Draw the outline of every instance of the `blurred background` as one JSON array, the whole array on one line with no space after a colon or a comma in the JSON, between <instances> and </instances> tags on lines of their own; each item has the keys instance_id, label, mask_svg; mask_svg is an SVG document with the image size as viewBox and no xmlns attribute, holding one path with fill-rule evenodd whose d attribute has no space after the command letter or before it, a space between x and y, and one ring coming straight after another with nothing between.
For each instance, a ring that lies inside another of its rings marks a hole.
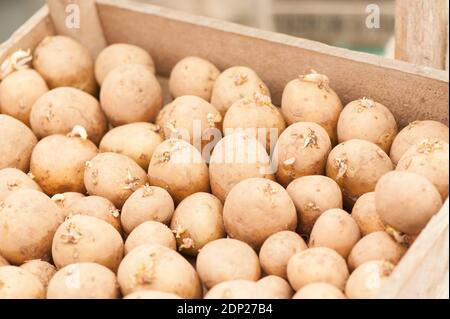
<instances>
[{"instance_id":1,"label":"blurred background","mask_svg":"<svg viewBox=\"0 0 450 319\"><path fill-rule=\"evenodd\" d=\"M172 8L183 11L234 22L259 28L288 34L337 46L392 57L393 55L393 43L395 8L394 0L374 0L370 1L358 0L133 0ZM46 0L0 0L0 42L4 41L39 8L44 4ZM380 28L370 29L366 27L366 19L368 15L366 7L371 4L377 4L380 10Z\"/></svg>"}]
</instances>

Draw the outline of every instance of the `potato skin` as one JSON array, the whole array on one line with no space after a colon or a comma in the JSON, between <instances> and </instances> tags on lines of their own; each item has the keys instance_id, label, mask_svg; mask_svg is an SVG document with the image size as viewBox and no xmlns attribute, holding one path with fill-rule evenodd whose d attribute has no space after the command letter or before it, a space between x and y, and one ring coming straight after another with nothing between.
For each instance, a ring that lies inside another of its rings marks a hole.
<instances>
[{"instance_id":1,"label":"potato skin","mask_svg":"<svg viewBox=\"0 0 450 319\"><path fill-rule=\"evenodd\" d=\"M344 290L345 284L349 275L349 272L344 258L335 251L329 248L323 247L313 247L292 256L288 263L287 272L289 282L295 291L297 291L308 284L319 282L324 282L335 286L341 290Z\"/></svg>"},{"instance_id":2,"label":"potato skin","mask_svg":"<svg viewBox=\"0 0 450 319\"><path fill-rule=\"evenodd\" d=\"M394 117L387 107L377 102L366 98L362 98L351 102L345 106L340 115L337 125L337 130L338 142L341 143L353 139L361 139L369 141L380 147L384 152L389 153L390 148L395 137L398 131L396 122Z\"/></svg>"},{"instance_id":3,"label":"potato skin","mask_svg":"<svg viewBox=\"0 0 450 319\"><path fill-rule=\"evenodd\" d=\"M192 256L196 256L201 249L208 243L214 240L225 237L226 235L223 223L222 213L223 207L219 199L208 193L199 192L191 195L185 198L177 207L173 215L170 226L173 232L176 236L178 251L181 253Z\"/></svg>"},{"instance_id":4,"label":"potato skin","mask_svg":"<svg viewBox=\"0 0 450 319\"><path fill-rule=\"evenodd\" d=\"M261 290L271 293L273 295L273 299L289 299L293 296L293 291L291 287L288 282L284 279L278 276L273 275L269 275L261 279L256 283Z\"/></svg>"},{"instance_id":5,"label":"potato skin","mask_svg":"<svg viewBox=\"0 0 450 319\"><path fill-rule=\"evenodd\" d=\"M0 207L0 240L0 254L6 258L11 264L20 265L26 261L36 259L49 260L51 257L51 248L53 236L59 226L63 221L63 216L60 210L52 200L44 194L38 191L30 189L22 189L14 192L4 199L3 203Z\"/></svg>"},{"instance_id":6,"label":"potato skin","mask_svg":"<svg viewBox=\"0 0 450 319\"><path fill-rule=\"evenodd\" d=\"M29 120L31 109L35 101L41 96L48 91L47 85L39 73L31 69L22 69L14 72L0 82L0 113L9 115L19 120L29 127L30 125Z\"/></svg>"},{"instance_id":7,"label":"potato skin","mask_svg":"<svg viewBox=\"0 0 450 319\"><path fill-rule=\"evenodd\" d=\"M394 164L396 165L405 152L411 147L417 143L425 139L430 138L436 138L449 143L449 129L446 125L436 121L428 120L423 121L416 121L412 122L407 126L400 131L395 138L392 144L389 156Z\"/></svg>"},{"instance_id":8,"label":"potato skin","mask_svg":"<svg viewBox=\"0 0 450 319\"><path fill-rule=\"evenodd\" d=\"M61 212L64 217L65 218L70 215L70 206L78 200L85 197L83 194L75 192L67 192L60 194L56 194L51 197L52 201L59 207Z\"/></svg>"},{"instance_id":9,"label":"potato skin","mask_svg":"<svg viewBox=\"0 0 450 319\"><path fill-rule=\"evenodd\" d=\"M98 55L95 62L95 77L98 83L101 85L109 72L118 67L127 64L141 64L147 66L155 74L155 70L154 61L148 52L138 46L122 43L115 43L104 48Z\"/></svg>"},{"instance_id":10,"label":"potato skin","mask_svg":"<svg viewBox=\"0 0 450 319\"><path fill-rule=\"evenodd\" d=\"M177 98L184 95L195 95L207 101L210 101L213 87L216 80L220 73L219 69L209 61L199 57L194 56L190 56L182 59L174 66L171 72L169 80L169 89L173 98Z\"/></svg>"},{"instance_id":11,"label":"potato skin","mask_svg":"<svg viewBox=\"0 0 450 319\"><path fill-rule=\"evenodd\" d=\"M49 282L56 272L56 267L48 262L37 259L38 260L33 260L27 261L19 267L31 273L37 277L40 281L46 290Z\"/></svg>"},{"instance_id":12,"label":"potato skin","mask_svg":"<svg viewBox=\"0 0 450 319\"><path fill-rule=\"evenodd\" d=\"M261 266L264 272L269 275L275 275L285 279L287 279L287 265L290 258L295 254L308 248L302 237L293 231L280 231L269 236L264 242L259 252L259 258Z\"/></svg>"},{"instance_id":13,"label":"potato skin","mask_svg":"<svg viewBox=\"0 0 450 319\"><path fill-rule=\"evenodd\" d=\"M342 291L336 287L330 284L319 282L308 284L295 293L292 299L346 299L346 298Z\"/></svg>"},{"instance_id":14,"label":"potato skin","mask_svg":"<svg viewBox=\"0 0 450 319\"><path fill-rule=\"evenodd\" d=\"M170 228L166 225L162 223L154 221L146 221L135 228L129 235L126 240L125 245L125 254L127 254L137 247L146 244L159 244L167 247L171 249L176 250L176 241L175 237Z\"/></svg>"},{"instance_id":15,"label":"potato skin","mask_svg":"<svg viewBox=\"0 0 450 319\"><path fill-rule=\"evenodd\" d=\"M375 199L375 192L369 192L361 195L355 203L352 210L351 215L352 217L358 225L362 236L365 236L371 233L385 230L386 226L380 217L376 210Z\"/></svg>"},{"instance_id":16,"label":"potato skin","mask_svg":"<svg viewBox=\"0 0 450 319\"><path fill-rule=\"evenodd\" d=\"M120 126L112 129L104 136L100 143L99 148L101 152L112 152L126 155L131 158L145 170L147 170L153 153L156 148L163 140L159 133L160 127L151 123L139 122Z\"/></svg>"},{"instance_id":17,"label":"potato skin","mask_svg":"<svg viewBox=\"0 0 450 319\"><path fill-rule=\"evenodd\" d=\"M74 263L66 266L61 269L54 275L49 284L47 292L47 299L114 299L119 298L120 293L119 292L118 285L115 274L109 269L99 264L86 262L84 263Z\"/></svg>"},{"instance_id":18,"label":"potato skin","mask_svg":"<svg viewBox=\"0 0 450 319\"><path fill-rule=\"evenodd\" d=\"M172 293L154 290L141 290L133 293L129 294L125 297L122 299L180 299L182 298Z\"/></svg>"},{"instance_id":19,"label":"potato skin","mask_svg":"<svg viewBox=\"0 0 450 319\"><path fill-rule=\"evenodd\" d=\"M29 176L20 170L13 168L5 168L0 170L0 202L4 200L9 194L16 190L21 189L33 189L38 191L42 191L41 190L40 186Z\"/></svg>"},{"instance_id":20,"label":"potato skin","mask_svg":"<svg viewBox=\"0 0 450 319\"><path fill-rule=\"evenodd\" d=\"M214 148L210 158L209 169L210 181L212 193L223 202L224 202L228 194L235 185L248 178L259 177L274 180L274 176L272 171L270 158L263 146L256 138L247 135L243 133L236 133L224 137L218 142Z\"/></svg>"},{"instance_id":21,"label":"potato skin","mask_svg":"<svg viewBox=\"0 0 450 319\"><path fill-rule=\"evenodd\" d=\"M297 226L297 214L293 203L285 189L280 185L270 180L261 178L249 178L235 185L226 198L223 211L223 216L225 229L228 235L232 238L244 241L255 249L258 250L266 239L271 235L282 230L295 230Z\"/></svg>"},{"instance_id":22,"label":"potato skin","mask_svg":"<svg viewBox=\"0 0 450 319\"><path fill-rule=\"evenodd\" d=\"M1 266L5 266L9 265L9 263L4 257L0 256L0 268Z\"/></svg>"},{"instance_id":23,"label":"potato skin","mask_svg":"<svg viewBox=\"0 0 450 319\"><path fill-rule=\"evenodd\" d=\"M383 221L397 230L410 235L417 235L423 229L434 214L441 208L442 204L441 196L433 184L427 179L421 175L415 173L404 171L394 171L388 173L381 177L375 188L375 197L376 209Z\"/></svg>"},{"instance_id":24,"label":"potato skin","mask_svg":"<svg viewBox=\"0 0 450 319\"><path fill-rule=\"evenodd\" d=\"M130 158L124 155L108 152L97 154L92 160L87 162L84 174L84 180L86 188L89 194L104 197L110 200L116 207L120 209L133 192L140 187L146 184L147 180L147 176L144 170Z\"/></svg>"},{"instance_id":25,"label":"potato skin","mask_svg":"<svg viewBox=\"0 0 450 319\"><path fill-rule=\"evenodd\" d=\"M60 87L49 91L41 96L33 105L30 115L30 123L33 131L39 139L56 134L69 134L76 125L82 126L86 130L89 139L97 145L107 130L107 120L97 100L92 96L80 90L70 87Z\"/></svg>"},{"instance_id":26,"label":"potato skin","mask_svg":"<svg viewBox=\"0 0 450 319\"><path fill-rule=\"evenodd\" d=\"M0 150L1 148L0 157L0 169L7 168L16 168L25 172L28 172L32 150L37 143L37 138L33 133L26 125L10 116L6 115L0 114Z\"/></svg>"},{"instance_id":27,"label":"potato skin","mask_svg":"<svg viewBox=\"0 0 450 319\"><path fill-rule=\"evenodd\" d=\"M52 246L52 254L55 265L59 268L65 267L70 264L82 262L92 262L100 264L114 271L116 271L123 257L123 241L121 236L115 228L106 222L95 217L84 215L75 215L67 220L59 227L54 236Z\"/></svg>"},{"instance_id":28,"label":"potato skin","mask_svg":"<svg viewBox=\"0 0 450 319\"><path fill-rule=\"evenodd\" d=\"M196 268L203 284L209 289L222 282L241 279L243 280L256 281L260 278L261 274L260 266L258 257L255 252L250 246L243 242L238 240L228 238L224 238L210 242L204 246L197 256Z\"/></svg>"},{"instance_id":29,"label":"potato skin","mask_svg":"<svg viewBox=\"0 0 450 319\"><path fill-rule=\"evenodd\" d=\"M45 299L45 289L37 277L25 270L15 266L4 266L0 268L0 299Z\"/></svg>"},{"instance_id":30,"label":"potato skin","mask_svg":"<svg viewBox=\"0 0 450 319\"><path fill-rule=\"evenodd\" d=\"M309 240L309 247L327 247L333 249L345 258L347 258L354 245L358 242L361 236L358 225L350 215L345 211L341 209L330 209L321 214L314 225Z\"/></svg>"},{"instance_id":31,"label":"potato skin","mask_svg":"<svg viewBox=\"0 0 450 319\"><path fill-rule=\"evenodd\" d=\"M283 90L281 106L283 115L288 125L291 125L297 122L313 122L318 124L324 128L328 134L332 144L335 144L337 139L336 134L336 128L339 116L342 109L342 104L337 94L330 88L327 77L319 74L309 74L290 81ZM320 108L316 107L320 104Z\"/></svg>"},{"instance_id":32,"label":"potato skin","mask_svg":"<svg viewBox=\"0 0 450 319\"><path fill-rule=\"evenodd\" d=\"M148 244L137 247L127 254L121 263L118 272L118 281L123 295L126 296L131 293L143 290L156 290L175 294L185 299L197 299L202 297L202 289L200 280L194 268L180 254L169 248L156 244Z\"/></svg>"},{"instance_id":33,"label":"potato skin","mask_svg":"<svg viewBox=\"0 0 450 319\"><path fill-rule=\"evenodd\" d=\"M273 293L264 290L254 281L238 279L239 280L231 280L219 283L213 287L205 294L204 299L274 299Z\"/></svg>"},{"instance_id":34,"label":"potato skin","mask_svg":"<svg viewBox=\"0 0 450 319\"><path fill-rule=\"evenodd\" d=\"M310 122L299 122L291 125L280 135L275 148L273 157L273 161L278 169L276 173L277 181L285 187L297 177L312 175L319 175L324 174L327 157L331 149L331 141L326 131L320 125Z\"/></svg>"},{"instance_id":35,"label":"potato skin","mask_svg":"<svg viewBox=\"0 0 450 319\"><path fill-rule=\"evenodd\" d=\"M62 135L50 135L39 141L33 150L30 163L30 171L34 176L36 181L42 188L43 192L51 196L58 193L71 192L85 193L84 178L85 162L90 160L96 156L98 152L97 148L91 141L76 137L70 137Z\"/></svg>"},{"instance_id":36,"label":"potato skin","mask_svg":"<svg viewBox=\"0 0 450 319\"><path fill-rule=\"evenodd\" d=\"M342 198L342 194L338 184L335 181L328 177L320 175L311 175L297 178L290 183L286 189L296 208L298 219L298 225L297 229L300 234L309 236L314 224L321 214L325 211L332 208L343 208Z\"/></svg>"},{"instance_id":37,"label":"potato skin","mask_svg":"<svg viewBox=\"0 0 450 319\"><path fill-rule=\"evenodd\" d=\"M101 106L109 121L114 126L118 126L135 122L154 122L159 111L162 105L162 91L161 86L149 67L139 64L125 64L114 69L107 75L103 82L100 93L100 98Z\"/></svg>"},{"instance_id":38,"label":"potato skin","mask_svg":"<svg viewBox=\"0 0 450 319\"><path fill-rule=\"evenodd\" d=\"M94 75L94 62L89 50L77 41L69 37L57 35L59 36L47 36L41 41L34 51L33 56L33 68L40 73L48 85L52 89L58 87L73 87L84 91L92 95L96 94L98 87Z\"/></svg>"},{"instance_id":39,"label":"potato skin","mask_svg":"<svg viewBox=\"0 0 450 319\"><path fill-rule=\"evenodd\" d=\"M145 185L134 192L127 200L123 206L121 216L121 221L124 229L127 234L131 233L137 226L147 221L155 221L163 223L167 225L170 223L175 207L174 203L169 193L161 187Z\"/></svg>"}]
</instances>

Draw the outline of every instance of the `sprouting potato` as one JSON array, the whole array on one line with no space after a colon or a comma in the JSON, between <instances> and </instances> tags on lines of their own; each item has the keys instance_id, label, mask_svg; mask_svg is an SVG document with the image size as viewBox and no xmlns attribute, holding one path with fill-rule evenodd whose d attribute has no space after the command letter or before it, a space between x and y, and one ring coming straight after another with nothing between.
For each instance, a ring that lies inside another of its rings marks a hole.
<instances>
[{"instance_id":1,"label":"sprouting potato","mask_svg":"<svg viewBox=\"0 0 450 319\"><path fill-rule=\"evenodd\" d=\"M382 231L386 230L386 225L381 219L379 215L376 210L375 199L375 192L370 192L364 194L358 198L354 205L352 210L351 215L358 225L362 236L365 236L373 232Z\"/></svg>"}]
</instances>

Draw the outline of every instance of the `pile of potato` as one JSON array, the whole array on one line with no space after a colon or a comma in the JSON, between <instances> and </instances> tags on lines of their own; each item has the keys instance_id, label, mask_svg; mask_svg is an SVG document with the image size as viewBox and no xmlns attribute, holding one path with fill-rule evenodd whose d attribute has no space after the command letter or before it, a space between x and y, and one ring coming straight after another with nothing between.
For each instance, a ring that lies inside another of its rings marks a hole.
<instances>
[{"instance_id":1,"label":"pile of potato","mask_svg":"<svg viewBox=\"0 0 450 319\"><path fill-rule=\"evenodd\" d=\"M253 69L242 66L233 66L221 72L214 64L200 57L185 57L172 70L168 84L172 99L164 105L164 91L156 77L154 60L144 49L128 44L114 44L107 47L94 60L84 46L69 37L53 36L43 39L32 54L31 66L19 62L0 82L0 276L0 298L295 298L375 298L411 244L448 197L449 131L446 125L431 120L415 121L399 131L394 117L386 106L365 97L343 106L327 76L314 72L293 79L285 86L280 108L272 104L269 88Z\"/></svg>"}]
</instances>

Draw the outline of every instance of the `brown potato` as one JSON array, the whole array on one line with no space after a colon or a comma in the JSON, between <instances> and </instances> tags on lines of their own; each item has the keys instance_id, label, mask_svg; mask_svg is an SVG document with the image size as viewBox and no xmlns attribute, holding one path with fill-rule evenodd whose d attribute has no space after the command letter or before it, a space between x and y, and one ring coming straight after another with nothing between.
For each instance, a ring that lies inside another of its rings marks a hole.
<instances>
[{"instance_id":1,"label":"brown potato","mask_svg":"<svg viewBox=\"0 0 450 319\"><path fill-rule=\"evenodd\" d=\"M316 220L325 211L332 208L343 208L342 199L342 194L338 184L329 177L318 175L298 177L290 183L286 189L289 195L293 201L297 211L298 221L298 232L303 235L309 236Z\"/></svg>"},{"instance_id":2,"label":"brown potato","mask_svg":"<svg viewBox=\"0 0 450 319\"><path fill-rule=\"evenodd\" d=\"M327 157L331 149L331 144L330 139L327 133L320 125L310 122L299 122L291 125L280 135L275 148L273 156L273 161L278 169L276 173L277 181L285 187L296 178L303 176L324 174Z\"/></svg>"},{"instance_id":3,"label":"brown potato","mask_svg":"<svg viewBox=\"0 0 450 319\"><path fill-rule=\"evenodd\" d=\"M81 126L87 131L87 137L97 145L107 130L107 121L98 101L92 96L80 90L70 87L61 87L49 91L41 96L33 105L30 115L30 123L33 131L39 139L56 134L66 134L71 132L75 126Z\"/></svg>"},{"instance_id":4,"label":"brown potato","mask_svg":"<svg viewBox=\"0 0 450 319\"><path fill-rule=\"evenodd\" d=\"M274 299L289 299L293 296L293 291L291 287L288 282L284 279L280 277L274 275L270 275L261 279L256 283L261 290L272 294Z\"/></svg>"},{"instance_id":5,"label":"brown potato","mask_svg":"<svg viewBox=\"0 0 450 319\"><path fill-rule=\"evenodd\" d=\"M48 262L37 259L38 260L33 260L27 261L19 267L31 273L37 277L40 281L46 290L49 282L56 272L56 267Z\"/></svg>"},{"instance_id":6,"label":"brown potato","mask_svg":"<svg viewBox=\"0 0 450 319\"><path fill-rule=\"evenodd\" d=\"M225 237L226 235L223 223L222 213L223 207L219 199L208 193L199 192L191 195L185 198L177 207L173 215L170 226L176 237L178 249L179 252L187 255L196 256L201 249L208 243L214 240Z\"/></svg>"},{"instance_id":7,"label":"brown potato","mask_svg":"<svg viewBox=\"0 0 450 319\"><path fill-rule=\"evenodd\" d=\"M353 139L360 139L369 141L380 147L384 152L389 153L391 145L398 131L396 122L394 117L387 107L379 103L367 98L364 98L351 102L345 106L340 115L337 125L337 130L338 142L341 143Z\"/></svg>"},{"instance_id":8,"label":"brown potato","mask_svg":"<svg viewBox=\"0 0 450 319\"><path fill-rule=\"evenodd\" d=\"M329 209L319 216L313 228L309 240L309 247L327 247L333 249L345 258L347 258L354 245L358 242L361 236L358 225L350 215L345 211L341 209Z\"/></svg>"},{"instance_id":9,"label":"brown potato","mask_svg":"<svg viewBox=\"0 0 450 319\"><path fill-rule=\"evenodd\" d=\"M179 296L172 293L154 290L140 290L142 291L137 291L133 293L127 295L124 299L182 299Z\"/></svg>"},{"instance_id":10,"label":"brown potato","mask_svg":"<svg viewBox=\"0 0 450 319\"><path fill-rule=\"evenodd\" d=\"M292 299L346 299L346 298L342 291L336 287L330 284L319 282L308 284L295 293Z\"/></svg>"},{"instance_id":11,"label":"brown potato","mask_svg":"<svg viewBox=\"0 0 450 319\"><path fill-rule=\"evenodd\" d=\"M430 138L436 138L449 143L449 129L446 125L436 121L428 120L423 121L416 121L412 122L398 133L392 144L390 152L390 157L395 166L396 165L405 152L411 147L425 139Z\"/></svg>"},{"instance_id":12,"label":"brown potato","mask_svg":"<svg viewBox=\"0 0 450 319\"><path fill-rule=\"evenodd\" d=\"M375 188L375 197L376 209L380 216L388 225L401 232L411 235L417 235L423 229L434 214L438 212L442 205L441 197L438 191L430 181L421 175L415 173L404 171L394 171L386 174L380 179Z\"/></svg>"},{"instance_id":13,"label":"brown potato","mask_svg":"<svg viewBox=\"0 0 450 319\"><path fill-rule=\"evenodd\" d=\"M352 217L358 225L362 236L365 236L371 233L385 230L386 226L380 217L376 210L375 199L375 192L370 192L360 196L354 205L351 214Z\"/></svg>"},{"instance_id":14,"label":"brown potato","mask_svg":"<svg viewBox=\"0 0 450 319\"><path fill-rule=\"evenodd\" d=\"M94 95L98 89L94 74L94 61L89 50L76 40L66 36L57 35L55 36L47 36L41 41L34 51L33 58L33 68L40 73L48 85L51 89L59 87L73 87L84 91L90 94Z\"/></svg>"},{"instance_id":15,"label":"brown potato","mask_svg":"<svg viewBox=\"0 0 450 319\"><path fill-rule=\"evenodd\" d=\"M47 294L47 299L116 299L120 296L118 285L115 274L109 269L99 264L86 262L74 263L66 266L58 271L51 280L48 287Z\"/></svg>"},{"instance_id":16,"label":"brown potato","mask_svg":"<svg viewBox=\"0 0 450 319\"><path fill-rule=\"evenodd\" d=\"M146 221L136 227L129 235L126 240L125 245L125 254L127 254L137 247L147 244L159 244L167 247L171 249L176 250L176 241L175 237L170 228L166 225L162 223L154 221Z\"/></svg>"},{"instance_id":17,"label":"brown potato","mask_svg":"<svg viewBox=\"0 0 450 319\"><path fill-rule=\"evenodd\" d=\"M37 277L27 271L15 266L4 266L0 268L0 299L45 299L45 289Z\"/></svg>"},{"instance_id":18,"label":"brown potato","mask_svg":"<svg viewBox=\"0 0 450 319\"><path fill-rule=\"evenodd\" d=\"M0 137L1 135L0 144L0 169L7 168L16 168L25 172L28 172L32 150L37 143L37 139L31 130L23 123L7 115L0 114Z\"/></svg>"},{"instance_id":19,"label":"brown potato","mask_svg":"<svg viewBox=\"0 0 450 319\"><path fill-rule=\"evenodd\" d=\"M51 256L51 248L53 236L59 226L63 221L63 217L61 212L55 203L48 197L44 194L38 191L30 189L23 189L12 192L0 205L0 247L0 255L4 256L11 264L20 265L26 261L35 259L50 260Z\"/></svg>"},{"instance_id":20,"label":"brown potato","mask_svg":"<svg viewBox=\"0 0 450 319\"><path fill-rule=\"evenodd\" d=\"M241 280L231 280L219 283L213 287L205 294L204 299L274 299L273 293L263 290L256 282L248 280Z\"/></svg>"},{"instance_id":21,"label":"brown potato","mask_svg":"<svg viewBox=\"0 0 450 319\"><path fill-rule=\"evenodd\" d=\"M108 152L104 153L100 153L90 161L86 162L86 166L84 174L84 180L86 188L89 194L104 197L110 200L116 207L120 209L133 192L140 187L146 184L147 180L147 176L144 170L134 161L125 155Z\"/></svg>"},{"instance_id":22,"label":"brown potato","mask_svg":"<svg viewBox=\"0 0 450 319\"><path fill-rule=\"evenodd\" d=\"M308 248L301 236L292 231L280 231L269 236L264 242L259 252L259 258L261 266L264 272L269 275L274 275L287 279L287 265L290 258L295 254Z\"/></svg>"},{"instance_id":23,"label":"brown potato","mask_svg":"<svg viewBox=\"0 0 450 319\"><path fill-rule=\"evenodd\" d=\"M182 59L174 66L171 72L169 80L169 89L173 98L177 98L184 95L195 95L207 101L211 101L211 94L215 82L220 73L219 69L209 61L199 57L190 56Z\"/></svg>"},{"instance_id":24,"label":"brown potato","mask_svg":"<svg viewBox=\"0 0 450 319\"><path fill-rule=\"evenodd\" d=\"M319 124L325 129L329 136L332 144L335 144L337 139L336 134L336 128L339 116L342 109L342 104L338 96L330 86L328 77L324 75L313 72L302 76L289 82L284 89L282 97L281 107L283 115L288 125L298 122L313 122Z\"/></svg>"},{"instance_id":25,"label":"brown potato","mask_svg":"<svg viewBox=\"0 0 450 319\"><path fill-rule=\"evenodd\" d=\"M55 265L59 268L65 267L70 264L84 262L91 262L100 264L114 271L116 271L123 256L123 241L121 236L115 228L103 220L91 216L83 215L75 215L67 220L59 227L54 236L52 246L52 254Z\"/></svg>"},{"instance_id":26,"label":"brown potato","mask_svg":"<svg viewBox=\"0 0 450 319\"><path fill-rule=\"evenodd\" d=\"M2 80L0 84L0 113L9 115L21 121L28 126L30 126L29 120L31 109L35 101L41 96L48 91L47 85L39 73L31 69L22 69L14 72Z\"/></svg>"},{"instance_id":27,"label":"brown potato","mask_svg":"<svg viewBox=\"0 0 450 319\"><path fill-rule=\"evenodd\" d=\"M175 251L169 248L156 244L148 244L137 247L127 254L121 263L118 272L118 281L123 295L126 296L131 293L143 290L154 290L166 292L178 295L184 299L202 298L202 288L200 280L194 268L190 265L188 261Z\"/></svg>"},{"instance_id":28,"label":"brown potato","mask_svg":"<svg viewBox=\"0 0 450 319\"><path fill-rule=\"evenodd\" d=\"M102 84L100 95L101 106L109 121L114 126L118 126L135 122L153 122L162 106L162 90L158 81L152 71L149 67L141 64L125 64L114 69L108 73Z\"/></svg>"},{"instance_id":29,"label":"brown potato","mask_svg":"<svg viewBox=\"0 0 450 319\"><path fill-rule=\"evenodd\" d=\"M252 281L256 281L260 278L261 274L260 266L257 254L250 246L243 242L233 239L225 238L210 242L204 246L198 254L196 266L198 273L203 283L207 289L211 288L222 282L241 279Z\"/></svg>"},{"instance_id":30,"label":"brown potato","mask_svg":"<svg viewBox=\"0 0 450 319\"><path fill-rule=\"evenodd\" d=\"M280 185L270 180L262 178L249 178L235 185L225 200L223 215L225 229L230 237L244 241L255 249L258 250L266 239L271 235L282 230L295 230L297 226L297 214L293 203L285 189Z\"/></svg>"},{"instance_id":31,"label":"brown potato","mask_svg":"<svg viewBox=\"0 0 450 319\"><path fill-rule=\"evenodd\" d=\"M85 197L83 194L75 192L67 192L60 194L56 194L51 197L52 201L59 207L61 212L65 219L70 213L70 206L78 200Z\"/></svg>"},{"instance_id":32,"label":"brown potato","mask_svg":"<svg viewBox=\"0 0 450 319\"><path fill-rule=\"evenodd\" d=\"M38 191L42 191L41 190L40 186L29 176L20 170L13 168L5 168L0 170L0 202L4 200L11 192L21 189L33 189Z\"/></svg>"}]
</instances>

